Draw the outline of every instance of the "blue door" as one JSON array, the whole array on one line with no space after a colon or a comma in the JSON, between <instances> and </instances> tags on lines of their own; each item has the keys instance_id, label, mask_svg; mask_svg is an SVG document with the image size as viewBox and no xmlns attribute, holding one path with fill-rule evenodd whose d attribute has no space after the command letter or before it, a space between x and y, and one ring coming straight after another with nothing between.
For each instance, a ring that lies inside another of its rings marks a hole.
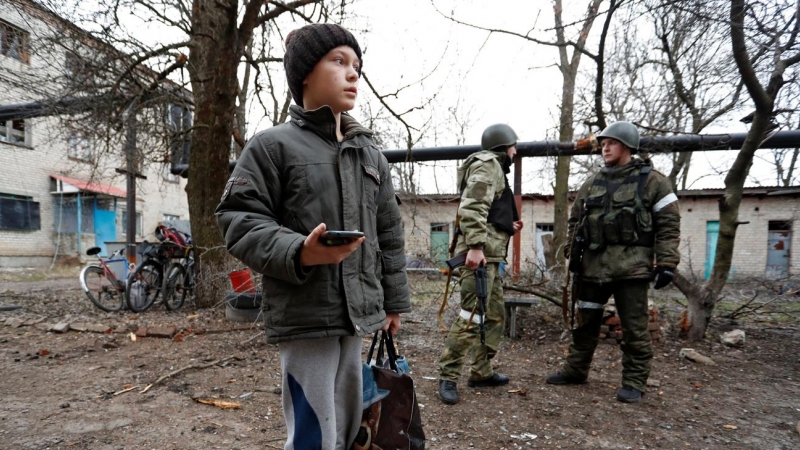
<instances>
[{"instance_id":1,"label":"blue door","mask_svg":"<svg viewBox=\"0 0 800 450\"><path fill-rule=\"evenodd\" d=\"M790 246L792 235L791 229L776 226L771 220L769 224L770 228L768 232L768 245L766 275L767 279L779 279L786 278L789 274Z\"/></svg>"},{"instance_id":2,"label":"blue door","mask_svg":"<svg viewBox=\"0 0 800 450\"><path fill-rule=\"evenodd\" d=\"M440 223L438 224L431 224L430 243L430 258L435 267L445 267L445 262L448 258L449 242L450 237L449 228L449 224L445 223Z\"/></svg>"},{"instance_id":3,"label":"blue door","mask_svg":"<svg viewBox=\"0 0 800 450\"><path fill-rule=\"evenodd\" d=\"M95 197L94 208L94 221L95 245L101 248L100 255L108 256L105 243L116 241L116 199L110 198L99 198Z\"/></svg>"},{"instance_id":4,"label":"blue door","mask_svg":"<svg viewBox=\"0 0 800 450\"><path fill-rule=\"evenodd\" d=\"M707 226L706 253L705 272L705 279L709 278L714 264L719 231L719 221L708 221Z\"/></svg>"}]
</instances>

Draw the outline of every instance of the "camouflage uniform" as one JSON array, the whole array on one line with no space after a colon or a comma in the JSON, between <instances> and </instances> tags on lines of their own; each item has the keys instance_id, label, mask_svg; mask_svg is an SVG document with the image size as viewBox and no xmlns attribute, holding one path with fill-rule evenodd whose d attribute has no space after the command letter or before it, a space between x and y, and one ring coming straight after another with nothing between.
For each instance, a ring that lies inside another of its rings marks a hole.
<instances>
[{"instance_id":1,"label":"camouflage uniform","mask_svg":"<svg viewBox=\"0 0 800 450\"><path fill-rule=\"evenodd\" d=\"M580 189L571 211L568 240L570 244L576 230L585 238L588 246L584 253L578 291L578 326L574 331L568 357L561 370L562 376L578 380L587 378L594 351L599 341L599 333L605 304L613 294L623 329L623 362L622 385L629 386L644 392L653 353L648 330L647 294L649 281L653 278L654 264L674 270L679 261L680 217L677 198L667 177L656 171L651 171L649 162L635 158L623 166L604 168L586 181Z\"/></svg>"},{"instance_id":2,"label":"camouflage uniform","mask_svg":"<svg viewBox=\"0 0 800 450\"><path fill-rule=\"evenodd\" d=\"M439 362L440 379L457 382L467 353L471 354L469 380L483 380L493 376L491 360L497 352L505 325L505 312L499 263L505 261L511 234L488 222L487 218L493 202L501 197L507 183L502 164L507 157L506 153L484 150L470 156L458 170L458 185L464 187L458 212L461 218L459 227L461 231L454 254L462 254L473 248L482 248L487 262L487 312L484 319L485 333L485 345L480 345L479 334L480 317L478 310L474 271L464 267L460 267L461 312L449 331Z\"/></svg>"}]
</instances>

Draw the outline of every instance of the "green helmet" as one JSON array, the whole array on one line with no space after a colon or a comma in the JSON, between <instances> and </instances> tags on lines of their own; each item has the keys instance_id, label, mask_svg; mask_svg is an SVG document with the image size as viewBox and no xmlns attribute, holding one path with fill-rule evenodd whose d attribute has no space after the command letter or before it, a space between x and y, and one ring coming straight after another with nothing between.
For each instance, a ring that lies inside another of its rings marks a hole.
<instances>
[{"instance_id":1,"label":"green helmet","mask_svg":"<svg viewBox=\"0 0 800 450\"><path fill-rule=\"evenodd\" d=\"M600 143L605 138L612 138L621 142L633 152L638 151L640 140L639 132L635 125L626 121L617 121L608 126L597 135L597 139Z\"/></svg>"},{"instance_id":2,"label":"green helmet","mask_svg":"<svg viewBox=\"0 0 800 450\"><path fill-rule=\"evenodd\" d=\"M495 124L486 128L483 133L481 141L481 148L487 150L491 150L497 147L503 146L507 147L516 144L518 137L512 128L505 124Z\"/></svg>"}]
</instances>

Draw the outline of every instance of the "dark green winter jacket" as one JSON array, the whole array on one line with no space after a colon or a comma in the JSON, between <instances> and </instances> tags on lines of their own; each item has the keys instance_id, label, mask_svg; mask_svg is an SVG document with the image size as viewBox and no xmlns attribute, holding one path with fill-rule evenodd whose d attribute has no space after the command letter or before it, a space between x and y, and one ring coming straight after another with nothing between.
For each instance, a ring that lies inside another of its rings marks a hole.
<instances>
[{"instance_id":1,"label":"dark green winter jacket","mask_svg":"<svg viewBox=\"0 0 800 450\"><path fill-rule=\"evenodd\" d=\"M345 139L340 144L336 138L333 110L326 106L310 112L294 105L290 109L291 120L257 134L248 142L226 186L216 213L229 253L263 275L263 302L267 338L269 342L348 335L366 335L382 327L387 313L402 313L411 310L405 264L403 227L387 160L375 146L371 132L344 113L341 117L341 126ZM299 265L299 252L307 235L320 223L325 223L328 230L357 230L365 232L366 241L339 265L320 265L302 269Z\"/></svg>"},{"instance_id":2,"label":"dark green winter jacket","mask_svg":"<svg viewBox=\"0 0 800 450\"><path fill-rule=\"evenodd\" d=\"M582 279L589 282L602 283L625 279L652 279L654 264L673 269L679 264L680 218L678 200L667 177L654 170L650 171L649 162L635 157L630 163L616 167L605 167L588 179L581 187L573 204L569 221L568 243L572 243L574 234L580 223L579 231L588 243L582 261ZM570 255L570 245L565 247L565 255ZM642 179L642 167L646 167L646 176ZM639 181L643 182L640 192Z\"/></svg>"}]
</instances>

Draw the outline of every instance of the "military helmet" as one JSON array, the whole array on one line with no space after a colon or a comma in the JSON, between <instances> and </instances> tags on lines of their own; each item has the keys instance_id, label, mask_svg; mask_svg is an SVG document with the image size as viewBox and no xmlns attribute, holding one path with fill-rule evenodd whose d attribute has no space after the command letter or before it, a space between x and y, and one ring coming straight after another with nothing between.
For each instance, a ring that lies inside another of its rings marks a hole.
<instances>
[{"instance_id":1,"label":"military helmet","mask_svg":"<svg viewBox=\"0 0 800 450\"><path fill-rule=\"evenodd\" d=\"M621 142L633 152L638 151L640 140L639 132L635 125L626 121L617 121L608 126L600 132L597 136L598 141L602 142L602 138L612 138Z\"/></svg>"},{"instance_id":2,"label":"military helmet","mask_svg":"<svg viewBox=\"0 0 800 450\"><path fill-rule=\"evenodd\" d=\"M503 146L508 147L516 144L518 137L512 128L506 124L494 124L486 128L483 133L481 141L481 148L487 150L491 150L497 147Z\"/></svg>"}]
</instances>

